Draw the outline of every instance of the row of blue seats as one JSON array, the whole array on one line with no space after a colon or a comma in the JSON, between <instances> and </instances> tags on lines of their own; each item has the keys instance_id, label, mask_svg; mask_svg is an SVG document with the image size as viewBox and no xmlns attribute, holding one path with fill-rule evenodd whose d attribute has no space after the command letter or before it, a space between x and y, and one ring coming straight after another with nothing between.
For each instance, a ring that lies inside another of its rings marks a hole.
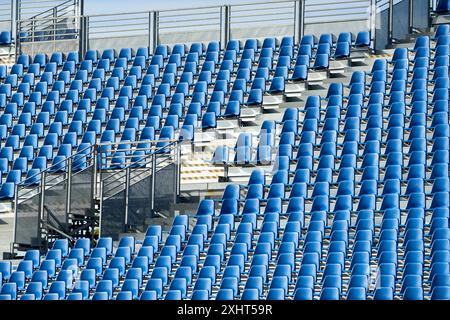
<instances>
[{"instance_id":1,"label":"row of blue seats","mask_svg":"<svg viewBox=\"0 0 450 320\"><path fill-rule=\"evenodd\" d=\"M179 217L183 219L179 219L177 220L182 220L183 222L184 218L185 217ZM224 218L228 215L225 214L221 216L223 217ZM268 217L271 216L266 213L267 215L265 216ZM408 289L408 287L407 286L405 290L406 292L407 290L406 289ZM224 221L226 220L224 219L220 218ZM225 194L224 192L224 196L227 196ZM331 280L327 281L330 282L331 282ZM176 232L180 232L182 231L178 231ZM153 232L149 232L149 234L151 233ZM229 192L228 190L227 194ZM433 235L434 237L434 232ZM409 277L408 280L409 282ZM179 282L181 281L176 281ZM175 289L175 284L174 287ZM269 219L268 221L270 221ZM358 223L357 225L359 225ZM152 229L154 229L153 227ZM158 230L157 228L156 230ZM416 288L415 286L414 288ZM410 289L409 291L411 291ZM362 212L361 211L361 213L362 213ZM203 214L202 213L202 215L203 215ZM265 217L265 219L266 219L266 218ZM268 219L269 218L267 218L267 219ZM412 220L411 219L411 221L412 221ZM185 222L184 221L184 223L185 223ZM187 223L186 222L186 224L187 224ZM268 225L267 224L267 226L268 226ZM264 228L264 227L263 226L263 228ZM183 228L183 230L184 230L184 229ZM436 230L435 231L436 233ZM172 234L172 231L171 232ZM182 232L182 234L183 234L183 233ZM128 239L128 241L129 241L129 240ZM124 242L125 242L125 241L124 240ZM145 243L145 242L144 241L144 243ZM330 277L330 279L331 279L331 278ZM405 279L405 281L406 281L406 280ZM182 289L182 291L183 291L183 290ZM333 289L333 291L334 291L334 290ZM416 289L416 291L417 291L417 290Z\"/></svg>"},{"instance_id":2,"label":"row of blue seats","mask_svg":"<svg viewBox=\"0 0 450 320\"><path fill-rule=\"evenodd\" d=\"M182 270L180 266L180 271L178 271L175 275L175 279L182 278L183 278L187 281L176 280L172 285L171 283L170 289L179 289L183 292L184 290L184 293L186 289L182 289L186 286L182 284L184 284L188 282L190 278L189 273L188 271L187 273L188 268L183 269ZM98 267L94 267L95 265L92 259L91 263L87 262L92 266L86 268L87 270L82 272L80 279L83 279L83 282L87 282L87 286L85 287L89 288L90 284L88 283L93 283L95 285L96 280L95 279L95 270L98 270ZM283 264L280 263L280 266L275 269L274 274L274 277L280 277L278 278L272 279L272 283L276 283L278 284L273 284L273 287L284 287L283 283L286 284L285 280L281 274L286 273L284 274L290 274L285 272L282 270L287 270L287 265ZM256 278L261 277L265 278L264 274L264 271L259 268L254 267L254 268L251 272L250 276L252 280L248 280L249 282L246 286L246 288L251 288L254 286L258 286L258 283L264 283L264 281L262 282ZM137 277L136 282L142 281L141 276L139 276L144 271L140 271L136 270L139 269L137 261L143 262L140 260L148 260L145 258L141 258L145 256L144 254L139 253L138 257L142 257L138 259L137 258L136 262L133 261L134 268L133 266L128 272L133 273L135 278L136 277ZM161 278L156 278L158 277L153 278L151 279L156 281L151 281L151 280L147 283L146 288L147 289L156 291L157 295L160 296L162 291L162 286L159 286L159 285ZM359 288L362 287L361 283L367 283L367 278L355 274L350 280L349 284L350 288L354 286ZM337 276L331 276L334 273L333 268L337 268L334 265L330 263L328 269L327 267L324 271L323 269L324 275L329 274L330 274L330 277L328 280L324 279L325 283L330 283L338 279L334 278ZM296 289L305 288L305 281L309 283L311 276L300 276L297 281L296 288ZM238 271L236 274L236 269L229 266L225 271L224 277L226 275L232 276L230 275L234 274L233 277L240 277ZM77 256L81 257L77 260L83 260L83 249L80 249L80 245L76 245L74 250L73 251L78 253L81 254ZM130 287L125 289L132 291L136 291L135 290L130 288L135 287L134 283L132 286L129 280L128 282L124 283L122 287L122 290L124 290L124 287ZM100 280L98 285L103 288L101 289L109 291L106 288L108 287L109 283L102 280ZM157 232L157 229L153 228L147 232L149 238L148 239L150 239L150 237L159 237L154 233L155 229ZM405 282L405 288L404 292L408 290L408 286L406 286L406 282L412 282L417 278L413 277L409 277ZM61 275L60 280L57 281L58 285L53 286L56 287L66 287L66 282L63 286L59 281L65 281L63 277ZM78 285L79 286L75 285L74 292L82 292L85 291L81 288L79 288L81 282L81 280ZM61 249L57 249L55 248L59 247L60 241L51 252L56 252L61 251ZM212 271L207 267L203 267L205 268L205 272L201 272L199 276L200 278L202 273L206 275L208 274L207 270ZM112 280L108 280L115 284L115 282L114 281L118 281L118 277L116 276L117 277L112 276ZM183 228L178 228L182 226L178 224L175 224L177 222L173 222L175 226L179 226L175 228L180 230L184 230L184 225ZM29 253L27 259L32 260L34 259L30 258L33 256L32 252ZM206 281L201 281L202 285L202 287L208 287L207 283L209 282L204 283L202 283ZM231 283L226 285L229 286L233 287L233 283L238 283L234 281L236 280L232 280ZM232 250L233 253L233 251L237 252L237 248L240 246L234 246ZM53 288L50 287L50 293L56 291L57 289L55 288L51 289ZM66 246L62 246L62 251L68 250ZM133 292L133 293L132 297L136 298L137 297L137 293ZM236 287L234 287L233 293L237 291L239 289ZM146 263L140 266L145 269L146 269ZM102 262L102 261L99 257L97 262L100 262L100 267ZM83 297L89 296L89 291L87 291L87 295L83 294ZM246 294L244 292L242 298L243 299L245 299ZM186 218L184 217L179 217L183 219L177 219L180 220L188 220L183 218ZM23 265L18 267L23 270L24 269ZM61 274L70 274L70 272L64 272ZM127 279L131 279L132 277L127 275ZM123 244L119 244L119 247L124 245L121 240L121 243ZM182 259L185 260L185 265L189 259ZM108 272L108 274L110 273L115 274L116 270L113 272ZM70 254L74 257L76 257L76 254ZM329 258L330 262L332 260L331 255ZM72 260L71 263L67 263L68 265L70 264L74 264ZM28 262L27 265L32 265L32 263ZM199 285L196 285L196 287L201 287L200 283ZM409 264L412 268L415 265ZM117 283L111 287L117 286L118 282ZM109 297L113 296L111 295L113 294L109 293ZM129 245L133 246L133 242ZM125 251L129 251L128 247ZM209 277L211 277L211 272L210 274L209 272ZM351 290L349 288L349 296ZM405 293L405 297L409 294ZM383 243L381 243L380 246L383 246ZM438 270L436 270L436 272L441 272ZM286 275L285 277L289 277L290 276ZM66 269L70 269L67 266ZM119 267L119 273L121 269ZM159 271L164 269L160 269L157 271ZM134 272L130 272L131 269ZM20 280L18 284L21 284ZM360 294L357 296L361 296L361 292ZM36 260L34 263L37 264ZM280 275L275 275L275 273L278 274ZM123 241L124 243L128 241ZM226 279L230 281L231 279ZM89 249L86 251L89 252ZM309 257L313 257L311 256L306 256ZM18 271L21 272L25 272L23 271ZM129 243L130 239L128 239ZM90 268L94 268L93 270ZM261 271L263 271L262 275ZM213 272L212 276L214 276ZM272 286L271 284L271 287L273 290ZM194 287L194 291L196 290ZM6 287L5 292L7 289ZM283 290L286 291L286 289ZM284 294L283 297L285 297ZM172 230L171 233L173 232ZM386 241L385 244L387 243ZM145 247L148 248L150 247ZM93 251L92 254L94 253ZM356 263L355 266L356 268ZM253 278L252 276L253 273ZM431 274L430 277L431 279ZM70 281L69 284L70 286ZM354 284L353 286L351 285ZM85 286L80 286L83 287ZM335 286L330 286L333 287ZM30 291L31 293L31 288ZM232 294L235 295L237 294ZM147 241L147 237L146 240Z\"/></svg>"},{"instance_id":3,"label":"row of blue seats","mask_svg":"<svg viewBox=\"0 0 450 320\"><path fill-rule=\"evenodd\" d=\"M402 49L396 50L392 60L377 60L369 74L354 73L348 89L341 84L331 84L326 98L310 97L301 109L287 109L280 123L266 121L262 125L259 147L279 147L270 184L261 170L254 170L246 186L228 185L219 200L201 200L195 217L177 216L166 235L159 226L150 226L141 244L132 237L122 237L114 251L111 238L101 238L94 248L87 239L80 239L70 247L68 240L57 240L43 258L36 250L29 250L16 269L8 262L0 262L1 285L0 299L218 299L394 299L449 299L448 210L449 205L448 160L448 110L448 43L441 27L435 34L436 45L432 50L429 39L418 38L411 61L410 53ZM207 49L197 44L188 49L182 45L172 48L159 46L152 57L144 50L143 59L133 57L132 50L125 49L119 55L127 61L117 59L114 50L87 52L79 79L75 80L79 61L67 65L68 79L77 95L88 92L84 103L77 102L71 121L83 129L68 129L62 144L57 140L63 133L52 132L45 137L51 147L59 147L57 158L69 155L75 147L90 145L100 136L101 141L135 141L157 137L171 140L180 120L187 121L184 110L185 96L191 95L189 85L203 95L194 117L189 117L192 129L209 114L222 115L220 108L203 114L209 85L191 83L187 74L188 91L183 91L183 102L172 105L180 67L201 64L201 57L220 50ZM215 92L233 94L229 87L245 92L253 74L252 52L269 63L259 69L265 81L281 70L281 79L274 82L280 92L298 60L291 57L305 50L309 59L314 57L318 68L326 67L328 61L317 56L350 46L357 46L348 34L340 34L336 42L331 35L322 35L318 41L312 37L304 37L298 47L287 37L279 44L273 39L262 42L248 40L242 48L239 41L230 41L222 54L228 72L215 72L219 55L212 54ZM49 63L40 55L35 68L24 58L23 70L33 69L50 83L64 70L63 56ZM16 127L11 121L9 126L15 134L8 137L2 153L12 160L7 153L20 147L20 138L31 123ZM149 80L150 90L143 105L130 107L129 103L138 101L133 91L141 86L151 65L158 71ZM94 102L97 110L110 110L110 101L116 103L110 117L89 122L90 130L84 130ZM37 112L40 124L51 126L44 112L57 116L59 103L48 103ZM112 158L112 166L123 167L123 155L132 150L101 150ZM23 85L13 75L2 88L5 99L12 99L12 85ZM120 74L108 78L112 62L121 64L125 85L121 87ZM114 95L101 101L96 92L104 92L103 81L110 82ZM251 137L242 133L234 148L252 148ZM344 133L347 140L338 148L337 133ZM231 72L237 67L243 77L232 80ZM63 113L59 113L57 123L67 124ZM8 111L7 117L18 118L20 112ZM140 123L148 109L146 124L142 130ZM339 182L335 197L332 191L333 182ZM115 91L123 91L122 99L115 97ZM293 157L292 146L298 148L297 157ZM241 58L248 53L251 64ZM166 106L166 97L171 97L171 106ZM279 68L273 68L274 55ZM386 165L380 159L387 155ZM67 123L72 114L67 110ZM157 80L161 82L155 95ZM85 90L83 83L93 87ZM339 162L340 172L334 170ZM128 68L131 61L136 68ZM83 135L83 143L76 142Z\"/></svg>"},{"instance_id":4,"label":"row of blue seats","mask_svg":"<svg viewBox=\"0 0 450 320\"><path fill-rule=\"evenodd\" d=\"M370 110L382 110L384 99L378 99L378 104L374 104L375 97L384 96L386 85L386 75L387 67L386 60L377 60L372 69L372 84L370 87L368 106L366 118L371 115L380 114L382 117L382 111L377 111L373 112ZM328 106L325 118L324 129L340 131L336 126L330 126L329 120L327 125L327 118L336 117L339 121L342 105L343 85L338 83L334 83L330 85L327 96ZM411 88L412 99L410 103L414 106L424 105L426 110L426 103L428 99L427 85L428 73L427 68L421 67L413 70L425 71L421 73L414 73L416 79L414 79ZM439 106L436 110L442 109L442 114L438 113L444 121L438 120L433 122L431 126L434 127L439 123L446 124L446 112L448 112L448 72L446 72L444 77L436 78L434 82L434 92L439 94L433 97L433 103L440 101ZM353 114L353 109L360 111L355 114L361 118L361 110L362 100L358 94L364 94L364 92L353 90L358 83L356 82L365 79L364 73L356 73L352 76L351 83L351 90L348 99L348 108L352 108L352 114L346 113L346 117ZM397 95L399 102L394 102L390 101L390 116L387 128L396 127L399 129L404 126L402 118L405 113L405 107L403 102L401 96ZM390 84L390 93L406 91L406 86L407 74L403 73L403 80L393 80ZM316 107L317 109L310 108L319 98L312 100L310 96L305 105L305 109L311 113L313 110L317 110L316 116L320 117L320 101ZM395 50L391 63L398 62L394 58L399 56L399 52L405 52L406 49L401 48ZM250 162L249 157L245 157L250 152L249 148L242 150L244 157L243 163ZM222 162L228 160L220 156L219 159L215 158L215 162ZM221 148L218 153L222 155L227 152L226 148ZM410 116L414 115L420 108L413 108ZM393 72L405 70L398 68L395 63ZM442 70L447 71L449 66L441 66ZM364 90L365 86L363 81L363 86L356 87ZM336 112L332 113L331 108L335 108ZM311 118L306 112L306 119ZM271 132L264 132L265 136ZM260 160L257 154L257 162ZM382 81L380 76L385 77ZM424 38L419 38L417 42ZM409 127L413 127L412 122ZM421 111L425 109L422 106Z\"/></svg>"}]
</instances>

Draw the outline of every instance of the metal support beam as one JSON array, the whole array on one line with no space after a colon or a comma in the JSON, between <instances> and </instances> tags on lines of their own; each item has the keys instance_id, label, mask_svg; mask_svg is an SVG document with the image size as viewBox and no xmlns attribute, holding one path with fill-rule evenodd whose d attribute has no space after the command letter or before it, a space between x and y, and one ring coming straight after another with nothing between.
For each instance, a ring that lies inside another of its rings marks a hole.
<instances>
[{"instance_id":1,"label":"metal support beam","mask_svg":"<svg viewBox=\"0 0 450 320\"><path fill-rule=\"evenodd\" d=\"M12 37L15 33L15 26L14 22L18 20L15 20L14 17L14 8L15 8L14 4L14 0L11 0L10 11L10 29L11 35Z\"/></svg>"},{"instance_id":2,"label":"metal support beam","mask_svg":"<svg viewBox=\"0 0 450 320\"><path fill-rule=\"evenodd\" d=\"M226 6L225 9L225 34L225 40L224 44L226 47L226 44L230 41L231 37L231 6Z\"/></svg>"},{"instance_id":3,"label":"metal support beam","mask_svg":"<svg viewBox=\"0 0 450 320\"><path fill-rule=\"evenodd\" d=\"M369 12L369 24L370 42L370 46L373 53L377 52L376 51L376 29L377 9L376 0L371 0L371 2Z\"/></svg>"},{"instance_id":4,"label":"metal support beam","mask_svg":"<svg viewBox=\"0 0 450 320\"><path fill-rule=\"evenodd\" d=\"M101 178L101 170L98 170L98 146L96 143L93 147L93 160L92 158L93 167L92 182L91 180L92 186L92 192L93 196L92 197L92 201L100 196L98 190L97 177L98 171L100 175L100 180Z\"/></svg>"},{"instance_id":5,"label":"metal support beam","mask_svg":"<svg viewBox=\"0 0 450 320\"><path fill-rule=\"evenodd\" d=\"M38 239L42 240L42 229L47 223L44 213L45 211L45 199L46 171L42 171L41 175L40 188L39 210L38 218L39 224L39 232ZM45 249L47 249L48 245L47 239L45 239Z\"/></svg>"},{"instance_id":6,"label":"metal support beam","mask_svg":"<svg viewBox=\"0 0 450 320\"><path fill-rule=\"evenodd\" d=\"M301 40L301 39L304 35L305 21L305 0L297 0L295 3L294 25L294 42L295 44L299 44Z\"/></svg>"},{"instance_id":7,"label":"metal support beam","mask_svg":"<svg viewBox=\"0 0 450 320\"><path fill-rule=\"evenodd\" d=\"M79 0L79 14L80 16L84 16L85 12L85 1L83 0Z\"/></svg>"},{"instance_id":8,"label":"metal support beam","mask_svg":"<svg viewBox=\"0 0 450 320\"><path fill-rule=\"evenodd\" d=\"M225 46L223 45L225 36L224 35L224 23L225 25L224 18L224 6L221 6L220 9L220 16L219 35L219 39L220 49L223 50Z\"/></svg>"},{"instance_id":9,"label":"metal support beam","mask_svg":"<svg viewBox=\"0 0 450 320\"><path fill-rule=\"evenodd\" d=\"M154 197L155 193L156 177L156 153L153 152L152 154L151 165L151 187L150 204L150 208L152 213L154 213L155 209L155 202Z\"/></svg>"},{"instance_id":10,"label":"metal support beam","mask_svg":"<svg viewBox=\"0 0 450 320\"><path fill-rule=\"evenodd\" d=\"M430 3L431 11L436 11L437 4L437 0L431 0Z\"/></svg>"},{"instance_id":11,"label":"metal support beam","mask_svg":"<svg viewBox=\"0 0 450 320\"><path fill-rule=\"evenodd\" d=\"M15 3L15 30L13 34L15 35L15 57L22 53L21 50L20 36L19 32L20 28L19 16L20 12L20 4L21 0L16 0ZM10 23L13 24L13 22Z\"/></svg>"},{"instance_id":12,"label":"metal support beam","mask_svg":"<svg viewBox=\"0 0 450 320\"><path fill-rule=\"evenodd\" d=\"M409 6L408 19L409 33L412 33L414 29L414 0L409 0L408 3Z\"/></svg>"},{"instance_id":13,"label":"metal support beam","mask_svg":"<svg viewBox=\"0 0 450 320\"><path fill-rule=\"evenodd\" d=\"M104 188L104 180L101 178L102 174L102 170L100 170L100 181L99 200L99 225L98 227L100 236L102 233L102 228L103 210L103 193L102 195Z\"/></svg>"},{"instance_id":14,"label":"metal support beam","mask_svg":"<svg viewBox=\"0 0 450 320\"><path fill-rule=\"evenodd\" d=\"M128 224L128 217L129 205L130 179L130 169L129 165L126 169L125 174L125 205L124 212L125 210L124 219L124 225L127 226ZM123 231L127 231L129 230L125 230Z\"/></svg>"},{"instance_id":15,"label":"metal support beam","mask_svg":"<svg viewBox=\"0 0 450 320\"><path fill-rule=\"evenodd\" d=\"M180 194L181 173L181 148L182 144L181 143L177 143L176 146L176 161L176 186L175 203L177 200L177 198Z\"/></svg>"},{"instance_id":16,"label":"metal support beam","mask_svg":"<svg viewBox=\"0 0 450 320\"><path fill-rule=\"evenodd\" d=\"M67 160L67 176L66 198L66 223L68 222L68 218L71 211L71 199L72 179L72 157L69 157Z\"/></svg>"},{"instance_id":17,"label":"metal support beam","mask_svg":"<svg viewBox=\"0 0 450 320\"><path fill-rule=\"evenodd\" d=\"M230 40L231 34L230 23L231 25L231 6L227 5L220 7L220 46L221 50L225 49L228 42Z\"/></svg>"},{"instance_id":18,"label":"metal support beam","mask_svg":"<svg viewBox=\"0 0 450 320\"><path fill-rule=\"evenodd\" d=\"M21 15L22 3L21 5L22 0L16 0L16 10L15 15L16 21L22 20L21 19Z\"/></svg>"},{"instance_id":19,"label":"metal support beam","mask_svg":"<svg viewBox=\"0 0 450 320\"><path fill-rule=\"evenodd\" d=\"M432 14L435 10L435 2L434 0L430 0L429 2L427 15L428 17L428 28L432 26L433 19Z\"/></svg>"},{"instance_id":20,"label":"metal support beam","mask_svg":"<svg viewBox=\"0 0 450 320\"><path fill-rule=\"evenodd\" d=\"M56 42L57 28L58 21L57 17L58 11L57 12L57 7L54 7L52 11L53 21L53 51L56 51Z\"/></svg>"},{"instance_id":21,"label":"metal support beam","mask_svg":"<svg viewBox=\"0 0 450 320\"><path fill-rule=\"evenodd\" d=\"M14 188L15 190L14 196L15 194L14 203L14 209L13 230L13 234L12 241L10 245L10 252L13 257L14 257L15 253L15 248L14 244L16 240L17 232L17 222L18 206L18 202L19 198L18 194L19 190L17 183Z\"/></svg>"},{"instance_id":22,"label":"metal support beam","mask_svg":"<svg viewBox=\"0 0 450 320\"><path fill-rule=\"evenodd\" d=\"M393 36L393 25L394 7L394 2L393 0L389 0L388 11L388 44L391 45L395 42L395 40Z\"/></svg>"},{"instance_id":23,"label":"metal support beam","mask_svg":"<svg viewBox=\"0 0 450 320\"><path fill-rule=\"evenodd\" d=\"M224 164L224 181L228 182L229 180L229 166L226 164Z\"/></svg>"},{"instance_id":24,"label":"metal support beam","mask_svg":"<svg viewBox=\"0 0 450 320\"><path fill-rule=\"evenodd\" d=\"M89 16L85 16L84 19L84 47L83 56L90 48L90 36L89 38L90 30L90 20Z\"/></svg>"},{"instance_id":25,"label":"metal support beam","mask_svg":"<svg viewBox=\"0 0 450 320\"><path fill-rule=\"evenodd\" d=\"M80 17L79 18L79 52L82 58L84 55L87 51L89 48L89 17L87 16L82 16Z\"/></svg>"},{"instance_id":26,"label":"metal support beam","mask_svg":"<svg viewBox=\"0 0 450 320\"><path fill-rule=\"evenodd\" d=\"M150 54L153 54L156 48L159 43L159 12L157 11L151 11L150 13L149 11L148 32L148 43Z\"/></svg>"}]
</instances>

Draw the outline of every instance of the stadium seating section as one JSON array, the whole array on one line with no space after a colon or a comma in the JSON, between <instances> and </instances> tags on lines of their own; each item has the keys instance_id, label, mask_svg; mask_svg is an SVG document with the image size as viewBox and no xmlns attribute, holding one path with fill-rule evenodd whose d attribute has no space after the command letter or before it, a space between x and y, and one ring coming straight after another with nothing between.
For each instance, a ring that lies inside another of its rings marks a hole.
<instances>
[{"instance_id":1,"label":"stadium seating section","mask_svg":"<svg viewBox=\"0 0 450 320\"><path fill-rule=\"evenodd\" d=\"M368 32L360 32L353 42L351 33L341 33L336 40L331 34L323 34L318 41L312 36L305 36L298 47L294 45L292 37L285 37L279 42L274 38L267 38L261 44L254 38L244 42L233 40L227 44L226 50L221 51L217 42L207 44L195 43L188 48L182 44L173 46L159 45L152 56L147 48L140 48L136 51L126 47L118 53L112 49L105 49L101 54L95 50L89 50L80 62L78 52L53 53L50 58L43 54L37 54L32 58L27 55L20 55L8 74L6 66L0 66L0 107L3 111L0 117L0 170L2 175L0 199L10 199L14 197L14 186L20 182L31 186L39 183L39 172L53 165L56 172L68 169L61 163L68 157L77 152L82 152L97 142L131 141L178 138L178 132L183 128L184 136L192 137L195 129L215 129L218 118L238 118L242 108L262 104L265 94L283 92L286 80L307 80L308 68L320 70L328 68L330 59L348 58L352 47L369 46ZM74 162L75 169L82 169L86 163ZM122 152L118 151L115 163L121 163ZM114 157L115 150L106 150L105 155Z\"/></svg>"},{"instance_id":2,"label":"stadium seating section","mask_svg":"<svg viewBox=\"0 0 450 320\"><path fill-rule=\"evenodd\" d=\"M391 59L376 59L369 72L355 71L349 83L332 82L326 96L309 96L300 108L286 108L280 121L264 120L255 146L251 134L241 133L234 148L218 147L212 160L217 165L256 166L246 184L227 184L221 199L201 199L196 214L176 216L168 233L155 224L149 227L142 241L125 235L115 247L111 238L100 238L94 246L89 239L79 239L71 245L66 239L57 240L44 256L37 250L29 250L15 268L9 261L0 261L0 300L157 300L209 300L337 300L450 299L449 246L449 124L448 111L450 26L441 25L433 36L418 36L414 48L396 48ZM97 51L89 50L80 62L78 53L26 56L19 56L9 72L0 65L0 138L1 198L13 198L16 183L38 184L35 174L97 142L131 141L178 138L179 130L214 129L218 119L239 117L241 109L262 104L266 94L283 93L286 81L305 81L310 70L327 70L330 60L348 58L353 48L369 46L369 33L361 32L353 40L351 34L304 36L297 46L292 38L238 41L232 39L222 51L217 43L167 46L160 44L152 55L147 48ZM272 173L266 172L257 166L274 162Z\"/></svg>"}]
</instances>

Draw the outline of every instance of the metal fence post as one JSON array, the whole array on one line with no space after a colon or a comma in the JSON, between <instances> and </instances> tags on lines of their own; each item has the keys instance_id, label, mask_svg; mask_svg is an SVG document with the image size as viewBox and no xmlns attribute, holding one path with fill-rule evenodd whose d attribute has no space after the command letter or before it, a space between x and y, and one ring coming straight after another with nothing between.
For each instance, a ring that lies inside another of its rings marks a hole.
<instances>
[{"instance_id":1,"label":"metal fence post","mask_svg":"<svg viewBox=\"0 0 450 320\"><path fill-rule=\"evenodd\" d=\"M180 194L181 170L181 144L179 141L177 144L177 153L176 178L176 191L175 202L177 198Z\"/></svg>"},{"instance_id":2,"label":"metal fence post","mask_svg":"<svg viewBox=\"0 0 450 320\"><path fill-rule=\"evenodd\" d=\"M20 46L21 46L20 39L20 31L19 33L20 27L19 11L20 9L20 0L16 0L15 2L14 11L14 16L12 10L11 15L12 13L11 20L11 25L13 25L13 21L15 21L15 29L13 34L15 35L15 42L16 40L15 47L15 58L21 53ZM13 7L13 3L12 1L12 5Z\"/></svg>"},{"instance_id":3,"label":"metal fence post","mask_svg":"<svg viewBox=\"0 0 450 320\"><path fill-rule=\"evenodd\" d=\"M376 53L376 29L377 9L376 0L371 0L371 2L369 12L369 26L370 42L372 53Z\"/></svg>"},{"instance_id":4,"label":"metal fence post","mask_svg":"<svg viewBox=\"0 0 450 320\"><path fill-rule=\"evenodd\" d=\"M414 2L413 0L409 0L408 6L409 4L408 21L409 33L412 33L414 29Z\"/></svg>"},{"instance_id":5,"label":"metal fence post","mask_svg":"<svg viewBox=\"0 0 450 320\"><path fill-rule=\"evenodd\" d=\"M30 36L31 38L31 42L35 42L35 30L36 28L35 23L35 19L31 19L31 30L29 38Z\"/></svg>"},{"instance_id":6,"label":"metal fence post","mask_svg":"<svg viewBox=\"0 0 450 320\"><path fill-rule=\"evenodd\" d=\"M68 165L67 172L67 180L66 199L66 223L68 220L68 218L71 211L71 201L72 173L72 159L70 156L67 160L67 167Z\"/></svg>"},{"instance_id":7,"label":"metal fence post","mask_svg":"<svg viewBox=\"0 0 450 320\"><path fill-rule=\"evenodd\" d=\"M18 205L19 198L18 193L19 189L17 183L15 186L15 190L14 209L13 230L13 235L12 239L14 244L16 242L17 226ZM11 252L14 256L14 246L12 246L11 251Z\"/></svg>"},{"instance_id":8,"label":"metal fence post","mask_svg":"<svg viewBox=\"0 0 450 320\"><path fill-rule=\"evenodd\" d=\"M305 0L296 0L295 3L294 25L294 43L296 44L300 43L301 39L302 38L304 34L305 20Z\"/></svg>"},{"instance_id":9,"label":"metal fence post","mask_svg":"<svg viewBox=\"0 0 450 320\"><path fill-rule=\"evenodd\" d=\"M84 46L84 36L83 32L84 26L83 28L84 21L84 17L80 16L79 18L78 35L79 39L78 47L79 47L78 49L81 55L81 52L83 52Z\"/></svg>"},{"instance_id":10,"label":"metal fence post","mask_svg":"<svg viewBox=\"0 0 450 320\"><path fill-rule=\"evenodd\" d=\"M88 49L89 45L89 17L84 16L80 16L79 19L79 29L78 33L79 37L79 51L81 56L83 57Z\"/></svg>"},{"instance_id":11,"label":"metal fence post","mask_svg":"<svg viewBox=\"0 0 450 320\"><path fill-rule=\"evenodd\" d=\"M21 19L21 8L22 10L21 0L16 0L15 7L15 17L16 21L22 20Z\"/></svg>"},{"instance_id":12,"label":"metal fence post","mask_svg":"<svg viewBox=\"0 0 450 320\"><path fill-rule=\"evenodd\" d=\"M224 180L228 182L229 180L228 173L229 175L229 168L226 162L224 165Z\"/></svg>"},{"instance_id":13,"label":"metal fence post","mask_svg":"<svg viewBox=\"0 0 450 320\"><path fill-rule=\"evenodd\" d=\"M18 21L16 21L15 42L15 57L17 57L20 53L21 55L21 46L20 31L19 33L20 27L20 22Z\"/></svg>"},{"instance_id":14,"label":"metal fence post","mask_svg":"<svg viewBox=\"0 0 450 320\"><path fill-rule=\"evenodd\" d=\"M41 174L40 188L39 211L38 217L39 229L39 233L38 238L41 239L42 237L42 230L43 224L47 222L46 221L44 214L45 196L46 175L46 171L42 171ZM47 241L45 241L45 242L47 246Z\"/></svg>"},{"instance_id":15,"label":"metal fence post","mask_svg":"<svg viewBox=\"0 0 450 320\"><path fill-rule=\"evenodd\" d=\"M15 26L14 22L18 20L14 20L14 2L15 1L11 0L10 13L10 28L11 38L15 33L14 26Z\"/></svg>"},{"instance_id":16,"label":"metal fence post","mask_svg":"<svg viewBox=\"0 0 450 320\"><path fill-rule=\"evenodd\" d=\"M225 49L227 44L230 39L231 33L231 6L227 5L225 5L220 7L220 44L221 50Z\"/></svg>"},{"instance_id":17,"label":"metal fence post","mask_svg":"<svg viewBox=\"0 0 450 320\"><path fill-rule=\"evenodd\" d=\"M104 187L104 181L100 179L100 186L99 209L99 220L98 218L99 224L99 234L101 237L102 233L102 226L103 202L103 196L102 191Z\"/></svg>"},{"instance_id":18,"label":"metal fence post","mask_svg":"<svg viewBox=\"0 0 450 320\"><path fill-rule=\"evenodd\" d=\"M54 7L52 11L53 11L53 50L56 51L56 43L57 25L57 7Z\"/></svg>"},{"instance_id":19,"label":"metal fence post","mask_svg":"<svg viewBox=\"0 0 450 320\"><path fill-rule=\"evenodd\" d=\"M155 209L155 198L154 200L155 195L155 191L156 173L156 153L154 152L152 153L151 166L151 181L150 208L152 213L154 213Z\"/></svg>"},{"instance_id":20,"label":"metal fence post","mask_svg":"<svg viewBox=\"0 0 450 320\"><path fill-rule=\"evenodd\" d=\"M128 215L129 197L130 179L130 169L129 165L126 169L125 174L125 210L124 221L124 225L127 226L128 222Z\"/></svg>"},{"instance_id":21,"label":"metal fence post","mask_svg":"<svg viewBox=\"0 0 450 320\"><path fill-rule=\"evenodd\" d=\"M151 11L150 13L149 11L148 32L148 43L150 54L151 52L152 55L156 48L159 43L159 12L157 11Z\"/></svg>"},{"instance_id":22,"label":"metal fence post","mask_svg":"<svg viewBox=\"0 0 450 320\"><path fill-rule=\"evenodd\" d=\"M224 6L221 6L219 12L219 19L220 17L219 26L219 39L220 49L223 49L224 47L223 43L224 41Z\"/></svg>"},{"instance_id":23,"label":"metal fence post","mask_svg":"<svg viewBox=\"0 0 450 320\"><path fill-rule=\"evenodd\" d=\"M393 0L389 0L388 15L388 44L391 45L394 43L393 30L393 18L394 8L394 4Z\"/></svg>"},{"instance_id":24,"label":"metal fence post","mask_svg":"<svg viewBox=\"0 0 450 320\"><path fill-rule=\"evenodd\" d=\"M90 44L90 23L90 18L89 16L85 16L84 23L84 50L83 55L89 50Z\"/></svg>"},{"instance_id":25,"label":"metal fence post","mask_svg":"<svg viewBox=\"0 0 450 320\"><path fill-rule=\"evenodd\" d=\"M84 0L79 0L79 15L82 16L84 15L85 4ZM77 9L75 8L74 8L75 10Z\"/></svg>"},{"instance_id":26,"label":"metal fence post","mask_svg":"<svg viewBox=\"0 0 450 320\"><path fill-rule=\"evenodd\" d=\"M97 165L98 161L97 156L98 158L98 146L96 143L93 147L93 152L92 150L93 156L93 161L92 159L93 164L92 181L92 185L93 199L97 197L99 197L98 190L99 189L97 183L98 179L97 178L98 170ZM100 178L101 176L101 170L100 172Z\"/></svg>"},{"instance_id":27,"label":"metal fence post","mask_svg":"<svg viewBox=\"0 0 450 320\"><path fill-rule=\"evenodd\" d=\"M427 16L428 16L428 26L427 26L428 28L432 26L433 18L431 14L434 10L435 12L434 3L436 3L432 0L429 1Z\"/></svg>"}]
</instances>

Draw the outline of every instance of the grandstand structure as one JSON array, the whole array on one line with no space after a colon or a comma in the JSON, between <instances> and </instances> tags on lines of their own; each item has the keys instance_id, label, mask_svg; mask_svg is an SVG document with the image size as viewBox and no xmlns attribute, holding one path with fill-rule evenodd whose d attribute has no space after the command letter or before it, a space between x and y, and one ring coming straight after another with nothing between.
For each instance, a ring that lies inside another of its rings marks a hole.
<instances>
[{"instance_id":1,"label":"grandstand structure","mask_svg":"<svg viewBox=\"0 0 450 320\"><path fill-rule=\"evenodd\" d=\"M0 248L6 248L0 266L0 300L450 300L449 245L449 103L450 1L347 0L329 7L329 1L313 0L279 1L178 10L85 15L83 0L49 1L36 12L34 0L6 1L7 25L0 35L0 49L8 51L0 68L0 137L1 203Z\"/></svg>"}]
</instances>

